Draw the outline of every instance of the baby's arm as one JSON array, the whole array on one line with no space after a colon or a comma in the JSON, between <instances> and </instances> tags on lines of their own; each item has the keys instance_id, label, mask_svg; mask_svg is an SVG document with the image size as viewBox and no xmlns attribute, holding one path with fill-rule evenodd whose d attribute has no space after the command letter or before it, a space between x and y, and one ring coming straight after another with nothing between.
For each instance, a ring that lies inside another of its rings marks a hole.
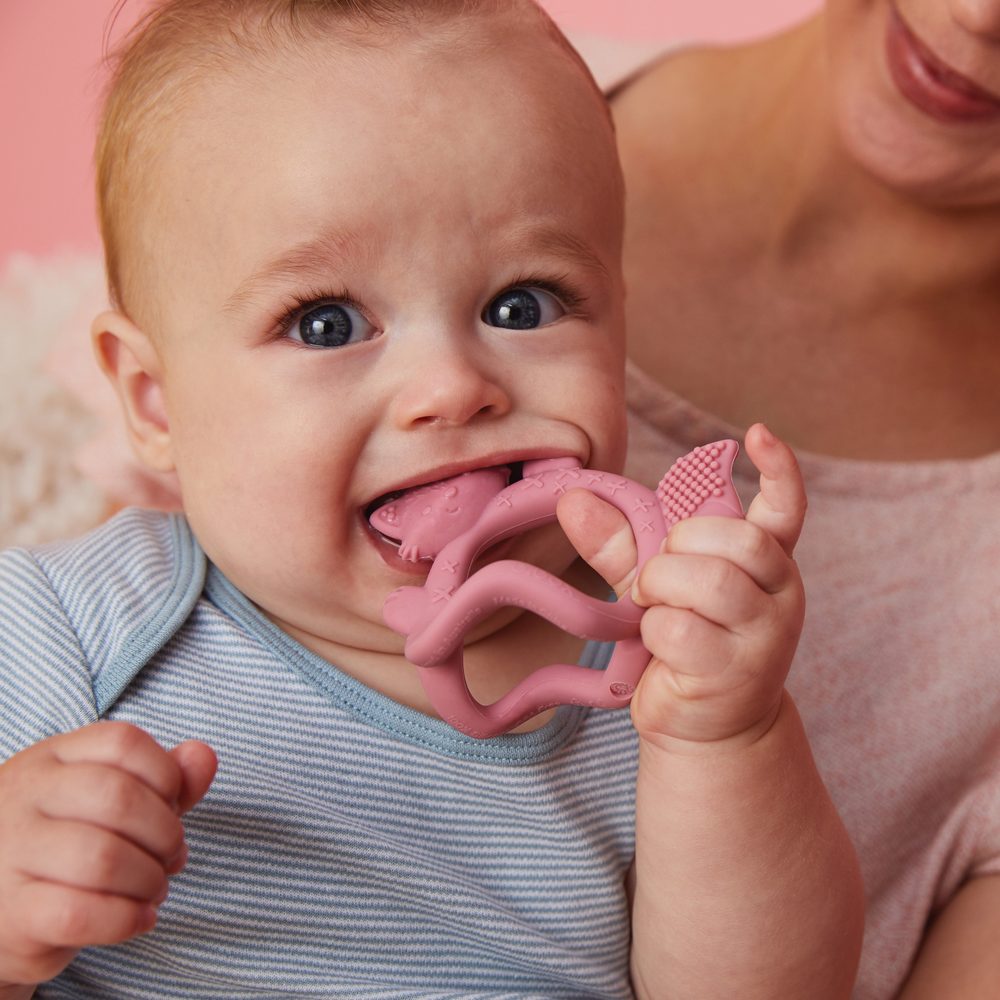
<instances>
[{"instance_id":1,"label":"baby's arm","mask_svg":"<svg viewBox=\"0 0 1000 1000\"><path fill-rule=\"evenodd\" d=\"M799 471L791 451L758 425L747 436L747 453L761 471L761 491L743 520L690 519L672 530L664 554L648 562L635 584L634 595L649 608L642 621L643 640L654 656L633 701L633 719L640 735L633 935L633 981L639 997L821 998L850 996L858 959L863 921L863 893L855 853L818 774L797 712L783 685L796 648L804 611L803 588L792 556L807 505Z\"/></svg>"},{"instance_id":2,"label":"baby's arm","mask_svg":"<svg viewBox=\"0 0 1000 1000\"><path fill-rule=\"evenodd\" d=\"M654 656L632 700L633 720L640 737L633 914L632 980L638 997L812 1000L850 996L859 955L863 918L863 891L854 850L818 774L794 704L783 688L801 628L805 597L792 555L805 514L805 496L797 464L790 450L759 425L747 433L746 452L761 471L761 491L745 519L694 518L674 526L662 554L648 561L637 580L622 579L619 592L631 585L634 599L648 608L642 620L643 640ZM628 529L611 532L611 514L581 508L561 520L587 560L611 582L636 559ZM582 540L585 521L592 537L589 545Z\"/></svg>"},{"instance_id":3,"label":"baby's arm","mask_svg":"<svg viewBox=\"0 0 1000 1000\"><path fill-rule=\"evenodd\" d=\"M30 997L36 984L55 977L82 947L117 943L150 930L156 922L156 910L167 894L167 877L183 869L186 856L181 816L202 798L215 775L215 754L205 744L189 741L168 752L142 730L126 723L104 722L41 741L0 764L0 974L0 1000Z\"/></svg>"}]
</instances>

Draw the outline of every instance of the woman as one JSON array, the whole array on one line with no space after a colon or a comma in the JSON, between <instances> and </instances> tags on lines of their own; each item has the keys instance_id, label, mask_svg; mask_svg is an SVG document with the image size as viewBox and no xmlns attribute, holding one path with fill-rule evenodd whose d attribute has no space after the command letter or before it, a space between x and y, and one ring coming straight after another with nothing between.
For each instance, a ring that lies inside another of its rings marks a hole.
<instances>
[{"instance_id":1,"label":"woman","mask_svg":"<svg viewBox=\"0 0 1000 1000\"><path fill-rule=\"evenodd\" d=\"M691 443L736 433L760 418L798 449L810 491L810 520L797 552L810 599L807 628L789 685L807 725L817 762L861 854L869 900L865 949L856 998L996 998L1000 969L1000 656L997 652L1000 589L1000 0L829 0L823 12L787 34L735 48L685 50L648 67L612 94L629 196L626 256L631 346L632 476L648 480Z\"/></svg>"}]
</instances>

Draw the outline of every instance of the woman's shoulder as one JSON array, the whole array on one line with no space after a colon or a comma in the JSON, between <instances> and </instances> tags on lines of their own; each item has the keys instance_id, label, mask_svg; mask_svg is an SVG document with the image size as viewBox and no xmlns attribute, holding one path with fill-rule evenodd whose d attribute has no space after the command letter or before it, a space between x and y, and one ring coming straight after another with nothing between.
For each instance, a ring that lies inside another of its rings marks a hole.
<instances>
[{"instance_id":1,"label":"woman's shoulder","mask_svg":"<svg viewBox=\"0 0 1000 1000\"><path fill-rule=\"evenodd\" d=\"M644 39L628 39L593 33L569 32L568 39L587 66L601 90L609 96L632 80L647 72L654 65L686 47L675 40L659 37Z\"/></svg>"},{"instance_id":2,"label":"woman's shoulder","mask_svg":"<svg viewBox=\"0 0 1000 1000\"><path fill-rule=\"evenodd\" d=\"M727 135L744 126L752 115L756 92L753 81L763 42L736 45L699 45L679 48L642 67L609 93L620 141L626 149L635 146L654 151L667 160L691 160L716 146L728 144Z\"/></svg>"},{"instance_id":3,"label":"woman's shoulder","mask_svg":"<svg viewBox=\"0 0 1000 1000\"><path fill-rule=\"evenodd\" d=\"M598 35L572 34L570 40L592 73L598 85L611 102L616 118L623 118L627 124L652 118L658 121L670 120L672 129L681 124L683 116L694 124L703 123L707 100L711 99L715 85L722 83L739 61L740 46L723 46L658 38L643 40L621 39ZM720 98L725 89L719 86Z\"/></svg>"},{"instance_id":4,"label":"woman's shoulder","mask_svg":"<svg viewBox=\"0 0 1000 1000\"><path fill-rule=\"evenodd\" d=\"M673 157L730 149L734 140L759 137L761 125L787 97L787 85L800 74L802 62L815 47L814 18L767 36L722 43L682 45L640 66L618 86L608 91L620 134L629 142L639 138Z\"/></svg>"}]
</instances>

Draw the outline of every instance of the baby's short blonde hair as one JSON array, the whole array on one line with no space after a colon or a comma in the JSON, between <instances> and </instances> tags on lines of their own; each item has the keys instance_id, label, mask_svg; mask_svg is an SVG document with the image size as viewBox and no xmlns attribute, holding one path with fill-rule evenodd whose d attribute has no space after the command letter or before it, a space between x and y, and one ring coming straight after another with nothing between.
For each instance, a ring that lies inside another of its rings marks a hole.
<instances>
[{"instance_id":1,"label":"baby's short blonde hair","mask_svg":"<svg viewBox=\"0 0 1000 1000\"><path fill-rule=\"evenodd\" d=\"M291 42L306 40L334 25L359 37L376 29L420 29L429 25L438 27L467 16L514 10L539 18L539 25L578 61L582 72L593 82L588 71L548 16L531 0L157 0L107 56L110 70L95 150L97 203L110 297L115 307L129 313L141 300L136 268L128 259L143 252L134 242L138 216L157 199L155 176L158 146L169 134L171 118L183 112L186 103L209 74L225 72L235 58L262 57Z\"/></svg>"}]
</instances>

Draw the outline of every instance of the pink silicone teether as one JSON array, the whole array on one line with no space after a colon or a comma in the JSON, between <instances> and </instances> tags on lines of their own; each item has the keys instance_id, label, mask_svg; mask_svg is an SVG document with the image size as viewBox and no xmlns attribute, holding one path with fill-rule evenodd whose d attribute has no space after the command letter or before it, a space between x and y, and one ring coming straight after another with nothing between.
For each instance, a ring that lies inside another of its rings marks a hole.
<instances>
[{"instance_id":1,"label":"pink silicone teether","mask_svg":"<svg viewBox=\"0 0 1000 1000\"><path fill-rule=\"evenodd\" d=\"M483 551L502 540L554 520L557 498L572 488L584 488L619 509L628 520L636 540L639 567L656 552L670 527L684 517L707 515L742 517L742 508L731 482L731 469L739 447L734 440L699 447L673 464L654 492L622 476L583 468L569 458L524 463L522 479L505 487L509 469L485 469L415 490L373 512L371 524L400 543L400 551L406 558L434 558L423 587L402 587L390 594L382 611L388 625L406 637L405 657L417 666L427 695L442 718L467 735L482 738L509 731L537 713L562 703L612 708L627 705L650 658L638 635L642 610L626 595L612 603L591 598L538 567L512 560L492 562L469 576L471 565ZM617 641L607 670L599 671L577 665L553 664L540 668L493 704L483 706L469 692L464 673L463 646L467 631L505 605L523 608L582 638Z\"/></svg>"},{"instance_id":2,"label":"pink silicone teether","mask_svg":"<svg viewBox=\"0 0 1000 1000\"><path fill-rule=\"evenodd\" d=\"M369 518L370 524L387 537L400 541L399 554L405 559L415 561L434 558L446 542L472 527L489 500L508 484L510 470L504 466L467 473L413 490L379 507Z\"/></svg>"}]
</instances>

